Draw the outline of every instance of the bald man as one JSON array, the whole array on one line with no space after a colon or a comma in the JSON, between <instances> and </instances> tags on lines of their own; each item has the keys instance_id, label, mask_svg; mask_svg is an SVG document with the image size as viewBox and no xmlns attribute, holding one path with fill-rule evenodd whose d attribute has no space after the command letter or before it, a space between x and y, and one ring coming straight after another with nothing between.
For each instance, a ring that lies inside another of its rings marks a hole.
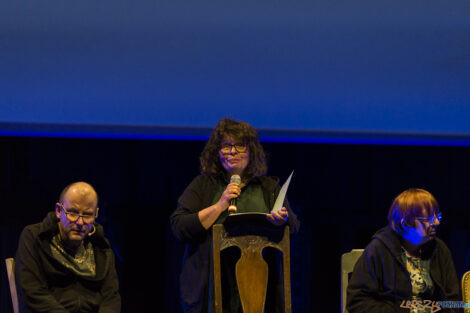
<instances>
[{"instance_id":1,"label":"bald man","mask_svg":"<svg viewBox=\"0 0 470 313\"><path fill-rule=\"evenodd\" d=\"M19 244L15 260L16 264L16 277L20 298L20 312L38 312L61 313L71 312L90 313L109 313L120 312L121 302L118 287L118 280L115 268L114 255L110 246L103 233L103 227L95 222L98 212L98 195L92 186L85 182L76 182L66 186L61 193L54 212L49 212L43 222L25 227L20 237Z\"/></svg>"}]
</instances>

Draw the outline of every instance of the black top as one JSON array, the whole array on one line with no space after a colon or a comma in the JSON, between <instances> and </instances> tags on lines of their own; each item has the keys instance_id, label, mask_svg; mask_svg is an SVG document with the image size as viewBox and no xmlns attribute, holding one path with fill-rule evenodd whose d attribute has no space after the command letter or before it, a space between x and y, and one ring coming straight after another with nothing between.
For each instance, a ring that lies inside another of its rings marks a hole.
<instances>
[{"instance_id":1,"label":"black top","mask_svg":"<svg viewBox=\"0 0 470 313\"><path fill-rule=\"evenodd\" d=\"M207 312L208 308L210 272L211 240L211 228L207 230L202 226L198 217L198 212L212 205L215 194L217 192L221 177L214 177L206 175L198 175L190 184L179 198L177 208L170 217L173 232L178 239L187 244L184 257L180 279L181 302L185 313L198 313ZM261 184L261 187L266 207L272 209L275 201L280 189L277 178L261 176L252 178ZM284 204L288 211L289 217L288 222L291 232L297 232L300 224L286 200Z\"/></svg>"},{"instance_id":2,"label":"black top","mask_svg":"<svg viewBox=\"0 0 470 313\"><path fill-rule=\"evenodd\" d=\"M410 275L403 260L399 236L391 227L387 226L376 233L355 265L353 273L348 285L347 296L347 308L350 313L380 313L403 312L410 313L409 309L400 307L403 301L411 300L413 295ZM421 258L430 260L430 273L434 286L434 293L424 300L441 301L460 301L459 288L459 283L450 252L442 240L436 238L423 246ZM443 308L440 312L447 312L458 313L457 309Z\"/></svg>"},{"instance_id":3,"label":"black top","mask_svg":"<svg viewBox=\"0 0 470 313\"><path fill-rule=\"evenodd\" d=\"M54 212L50 212L42 222L25 227L20 237L15 262L16 279L19 292L20 312L33 312L66 313L74 312L87 313L120 313L121 303L118 287L118 279L115 268L114 254L108 242L104 236L102 227L96 223L96 232L85 239L85 243L91 243L93 247L96 266L96 274L92 277L79 276L75 272L58 261L51 252L51 239L59 233L58 220Z\"/></svg>"}]
</instances>

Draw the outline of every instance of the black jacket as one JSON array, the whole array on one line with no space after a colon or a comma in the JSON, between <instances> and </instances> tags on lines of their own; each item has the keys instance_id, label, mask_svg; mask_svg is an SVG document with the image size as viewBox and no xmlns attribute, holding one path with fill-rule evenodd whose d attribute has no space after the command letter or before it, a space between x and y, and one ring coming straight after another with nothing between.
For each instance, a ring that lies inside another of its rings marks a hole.
<instances>
[{"instance_id":1,"label":"black jacket","mask_svg":"<svg viewBox=\"0 0 470 313\"><path fill-rule=\"evenodd\" d=\"M183 307L185 313L201 313L208 308L210 269L211 241L211 229L207 230L202 226L198 217L198 212L203 209L211 206L217 187L217 178L206 175L198 175L190 184L179 199L177 208L171 216L170 220L174 234L181 241L187 244L183 260L183 264L180 279L180 283L181 299ZM272 177L261 176L256 178L261 184L265 202L268 208L272 209L277 196L280 190L278 180ZM289 217L288 222L291 232L296 232L299 227L299 222L286 201L285 205L288 211Z\"/></svg>"},{"instance_id":2,"label":"black jacket","mask_svg":"<svg viewBox=\"0 0 470 313\"><path fill-rule=\"evenodd\" d=\"M409 274L401 258L401 245L398 234L391 228L387 226L376 233L355 265L353 273L348 285L347 296L347 308L350 313L379 313L404 312L409 313L410 309L400 308L403 300L410 300L412 296L412 288ZM436 301L460 301L459 288L459 283L450 252L442 240L436 238L423 246L422 253L422 258L430 258L430 274L434 284L434 293L431 299L422 299ZM443 309L438 312L458 312L458 309Z\"/></svg>"},{"instance_id":3,"label":"black jacket","mask_svg":"<svg viewBox=\"0 0 470 313\"><path fill-rule=\"evenodd\" d=\"M15 261L16 278L20 301L20 312L37 312L60 313L72 312L89 313L120 313L121 301L118 289L118 280L115 268L114 255L110 246L103 234L103 228L96 223L96 233L84 240L91 241L94 249L96 268L96 277L88 279L77 276L53 258L50 247L51 240L58 232L58 220L54 212L50 212L41 223L26 226L21 235Z\"/></svg>"}]
</instances>

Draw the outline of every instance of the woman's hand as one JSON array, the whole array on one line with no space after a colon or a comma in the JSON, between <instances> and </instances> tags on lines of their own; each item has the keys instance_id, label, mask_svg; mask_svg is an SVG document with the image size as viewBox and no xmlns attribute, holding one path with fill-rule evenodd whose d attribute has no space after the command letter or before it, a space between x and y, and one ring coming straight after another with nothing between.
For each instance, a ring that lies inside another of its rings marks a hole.
<instances>
[{"instance_id":1,"label":"woman's hand","mask_svg":"<svg viewBox=\"0 0 470 313\"><path fill-rule=\"evenodd\" d=\"M217 202L217 203L198 212L198 217L202 225L205 229L209 229L217 219L222 212L226 210L229 206L230 200L239 196L241 191L241 186L235 183L229 183L226 188Z\"/></svg>"},{"instance_id":2,"label":"woman's hand","mask_svg":"<svg viewBox=\"0 0 470 313\"><path fill-rule=\"evenodd\" d=\"M273 224L277 226L280 226L284 224L288 221L288 212L286 208L284 206L282 209L277 212L271 211L271 213L269 214L267 214L267 219Z\"/></svg>"},{"instance_id":3,"label":"woman's hand","mask_svg":"<svg viewBox=\"0 0 470 313\"><path fill-rule=\"evenodd\" d=\"M241 191L240 185L236 183L229 183L217 203L222 212L223 211L228 208L231 199L236 198L240 195Z\"/></svg>"}]
</instances>

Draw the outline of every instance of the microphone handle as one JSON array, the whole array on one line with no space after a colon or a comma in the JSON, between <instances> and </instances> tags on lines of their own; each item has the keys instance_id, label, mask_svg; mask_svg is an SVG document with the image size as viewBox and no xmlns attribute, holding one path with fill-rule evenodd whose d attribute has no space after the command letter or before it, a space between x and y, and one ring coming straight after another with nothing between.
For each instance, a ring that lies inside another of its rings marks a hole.
<instances>
[{"instance_id":1,"label":"microphone handle","mask_svg":"<svg viewBox=\"0 0 470 313\"><path fill-rule=\"evenodd\" d=\"M228 209L229 213L229 215L237 212L237 198L233 198L230 200L230 204ZM241 177L237 174L233 174L230 179L230 183L234 183L238 185L240 185L241 181Z\"/></svg>"},{"instance_id":2,"label":"microphone handle","mask_svg":"<svg viewBox=\"0 0 470 313\"><path fill-rule=\"evenodd\" d=\"M230 204L228 208L229 215L237 212L237 205L236 207L237 202L237 198L233 198L230 200Z\"/></svg>"}]
</instances>

